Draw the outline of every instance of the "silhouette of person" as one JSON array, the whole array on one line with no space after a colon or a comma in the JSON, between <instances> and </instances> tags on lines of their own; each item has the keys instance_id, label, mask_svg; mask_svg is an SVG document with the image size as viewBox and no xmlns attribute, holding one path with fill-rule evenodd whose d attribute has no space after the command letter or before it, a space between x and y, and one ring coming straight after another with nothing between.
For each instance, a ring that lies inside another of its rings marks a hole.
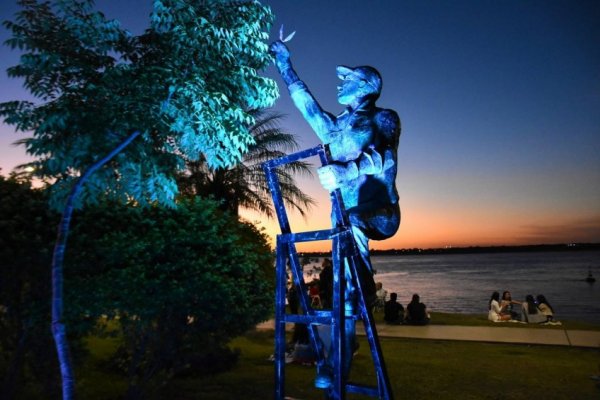
<instances>
[{"instance_id":1,"label":"silhouette of person","mask_svg":"<svg viewBox=\"0 0 600 400\"><path fill-rule=\"evenodd\" d=\"M406 316L405 323L412 325L424 325L428 324L430 320L428 312L425 304L420 302L420 296L417 294L413 294L411 302L407 305L406 310Z\"/></svg>"},{"instance_id":2,"label":"silhouette of person","mask_svg":"<svg viewBox=\"0 0 600 400\"><path fill-rule=\"evenodd\" d=\"M321 302L323 309L330 309L332 306L333 278L332 260L328 258L324 258L322 264L323 268L319 276L319 281Z\"/></svg>"},{"instance_id":3,"label":"silhouette of person","mask_svg":"<svg viewBox=\"0 0 600 400\"><path fill-rule=\"evenodd\" d=\"M289 50L282 41L276 41L269 46L276 65L295 105L323 143L328 145L332 163L318 169L318 176L323 187L330 192L339 189L349 218L353 236L360 254L360 260L357 270L369 309L376 299L372 265L370 261L368 239L383 240L395 234L400 224L399 198L395 184L397 169L397 151L400 133L400 119L395 111L376 107L375 102L381 93L382 81L379 71L369 66L350 67L337 66L337 75L342 80L337 93L338 102L346 107L345 111L336 116L323 110L292 67ZM353 285L348 265L345 269L345 314L350 317L356 313L356 289ZM347 363L343 367L347 377L352 360L355 336L354 319L348 318L345 325L346 341L344 347ZM315 382L316 387L326 388L331 385L331 379L324 374L319 373ZM339 221L332 215L332 226L337 226Z\"/></svg>"},{"instance_id":4,"label":"silhouette of person","mask_svg":"<svg viewBox=\"0 0 600 400\"><path fill-rule=\"evenodd\" d=\"M404 312L404 308L401 304L397 302L397 293L393 292L390 295L390 300L385 302L384 311L384 321L389 324L400 324L403 322Z\"/></svg>"}]
</instances>

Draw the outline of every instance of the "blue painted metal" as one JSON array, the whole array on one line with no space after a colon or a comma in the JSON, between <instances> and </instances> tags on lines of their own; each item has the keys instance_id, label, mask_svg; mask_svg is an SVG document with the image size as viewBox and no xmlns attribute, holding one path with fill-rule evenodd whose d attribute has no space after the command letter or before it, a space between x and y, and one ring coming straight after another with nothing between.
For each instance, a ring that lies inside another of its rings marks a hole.
<instances>
[{"instance_id":1,"label":"blue painted metal","mask_svg":"<svg viewBox=\"0 0 600 400\"><path fill-rule=\"evenodd\" d=\"M281 318L285 313L285 287L277 283L275 294L276 313L275 336L275 380L276 384L275 395L275 399L283 399L285 392L285 347L286 343L285 338L285 321ZM287 281L286 272L286 260L287 258L285 250L286 244L281 244L278 240L277 245L277 249L282 249L277 251L276 272L276 280L278 283L282 281Z\"/></svg>"},{"instance_id":2,"label":"blue painted metal","mask_svg":"<svg viewBox=\"0 0 600 400\"><path fill-rule=\"evenodd\" d=\"M275 330L275 399L281 400L285 399L285 322L307 324L312 347L317 357L317 369L327 368L324 350L317 328L318 324L331 325L333 357L333 385L325 391L328 399L344 400L347 393L357 393L385 400L393 399L392 391L378 338L376 327L370 310L366 304L357 270L358 254L348 219L339 190L332 192L330 196L337 226L330 229L308 232L292 233L279 186L276 170L281 165L318 155L322 165L327 165L329 159L327 146L319 145L263 164L281 231L277 238ZM346 381L344 370L346 353L344 349L346 330L346 320L354 318L345 315L344 300L345 282L344 267L345 263L350 269L353 281L358 290L359 317L363 322L377 377L377 386L368 386L351 383ZM332 240L333 286L333 306L331 311L316 310L312 308L295 245L296 242L318 241L316 240ZM286 314L285 305L285 294L287 283L286 268L288 264L291 270L293 283L296 287L303 315Z\"/></svg>"}]
</instances>

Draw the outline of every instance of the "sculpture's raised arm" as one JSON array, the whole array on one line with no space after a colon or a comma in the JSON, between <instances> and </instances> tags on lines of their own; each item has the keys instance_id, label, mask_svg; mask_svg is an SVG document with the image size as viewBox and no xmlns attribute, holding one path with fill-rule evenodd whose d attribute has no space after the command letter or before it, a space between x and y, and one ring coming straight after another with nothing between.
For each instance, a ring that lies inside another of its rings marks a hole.
<instances>
[{"instance_id":1,"label":"sculpture's raised arm","mask_svg":"<svg viewBox=\"0 0 600 400\"><path fill-rule=\"evenodd\" d=\"M275 64L278 69L294 103L321 141L325 143L329 143L331 139L330 135L334 128L334 117L330 114L324 111L307 88L306 84L299 78L291 63L289 48L280 40L271 43L270 52L275 58Z\"/></svg>"}]
</instances>

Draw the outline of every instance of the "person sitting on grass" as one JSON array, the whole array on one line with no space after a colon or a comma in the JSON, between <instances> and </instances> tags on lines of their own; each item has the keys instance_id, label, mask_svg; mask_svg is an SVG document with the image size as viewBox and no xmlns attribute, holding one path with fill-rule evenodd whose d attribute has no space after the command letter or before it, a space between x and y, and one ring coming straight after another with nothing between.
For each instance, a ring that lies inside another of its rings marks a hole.
<instances>
[{"instance_id":1,"label":"person sitting on grass","mask_svg":"<svg viewBox=\"0 0 600 400\"><path fill-rule=\"evenodd\" d=\"M527 295L525 301L522 305L522 321L529 323L543 323L547 321L547 318L538 307L533 296L531 295Z\"/></svg>"},{"instance_id":2,"label":"person sitting on grass","mask_svg":"<svg viewBox=\"0 0 600 400\"><path fill-rule=\"evenodd\" d=\"M554 311L552 307L547 300L544 295L540 294L536 296L537 306L540 311L546 316L546 322L552 322L554 317L553 316Z\"/></svg>"},{"instance_id":3,"label":"person sitting on grass","mask_svg":"<svg viewBox=\"0 0 600 400\"><path fill-rule=\"evenodd\" d=\"M397 302L397 293L394 292L390 294L390 299L385 303L384 310L384 321L388 324L401 324L403 320L404 312L404 308L401 304Z\"/></svg>"},{"instance_id":4,"label":"person sitting on grass","mask_svg":"<svg viewBox=\"0 0 600 400\"><path fill-rule=\"evenodd\" d=\"M407 306L406 310L405 323L412 325L424 325L428 324L430 320L429 315L427 311L426 305L420 302L420 298L418 294L413 294L411 302Z\"/></svg>"},{"instance_id":5,"label":"person sitting on grass","mask_svg":"<svg viewBox=\"0 0 600 400\"><path fill-rule=\"evenodd\" d=\"M504 291L502 297L500 304L501 310L502 310L502 314L506 314L510 315L511 319L516 320L520 320L520 314L513 309L515 304L521 305L522 303L518 301L512 299L510 291Z\"/></svg>"},{"instance_id":6,"label":"person sitting on grass","mask_svg":"<svg viewBox=\"0 0 600 400\"><path fill-rule=\"evenodd\" d=\"M489 312L488 313L488 320L494 322L507 321L511 319L511 314L504 314L500 305L500 295L498 291L494 291L489 301L488 308Z\"/></svg>"},{"instance_id":7,"label":"person sitting on grass","mask_svg":"<svg viewBox=\"0 0 600 400\"><path fill-rule=\"evenodd\" d=\"M374 306L374 310L380 310L384 308L386 301L387 296L387 292L384 288L383 290L383 285L381 282L377 282L376 285L376 300Z\"/></svg>"}]
</instances>

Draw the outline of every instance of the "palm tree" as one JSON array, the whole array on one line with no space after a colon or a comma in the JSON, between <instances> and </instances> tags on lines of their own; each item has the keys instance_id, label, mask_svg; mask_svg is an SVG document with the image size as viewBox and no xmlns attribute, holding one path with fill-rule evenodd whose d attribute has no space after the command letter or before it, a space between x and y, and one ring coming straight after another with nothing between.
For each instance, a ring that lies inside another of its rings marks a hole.
<instances>
[{"instance_id":1,"label":"palm tree","mask_svg":"<svg viewBox=\"0 0 600 400\"><path fill-rule=\"evenodd\" d=\"M274 216L271 197L265 175L261 165L265 161L281 157L298 148L295 135L283 131L278 124L284 115L277 113L270 113L263 111L256 111L254 115L256 123L249 129L255 140L255 144L250 147L240 163L230 168L210 169L204 158L187 164L188 170L178 178L178 184L182 196L211 196L221 201L221 209L237 214L241 208L259 212L270 218ZM303 216L308 208L315 204L314 200L299 188L293 178L296 173L311 175L310 164L303 162L294 162L277 168L277 174L283 198L287 206L297 211Z\"/></svg>"}]
</instances>

